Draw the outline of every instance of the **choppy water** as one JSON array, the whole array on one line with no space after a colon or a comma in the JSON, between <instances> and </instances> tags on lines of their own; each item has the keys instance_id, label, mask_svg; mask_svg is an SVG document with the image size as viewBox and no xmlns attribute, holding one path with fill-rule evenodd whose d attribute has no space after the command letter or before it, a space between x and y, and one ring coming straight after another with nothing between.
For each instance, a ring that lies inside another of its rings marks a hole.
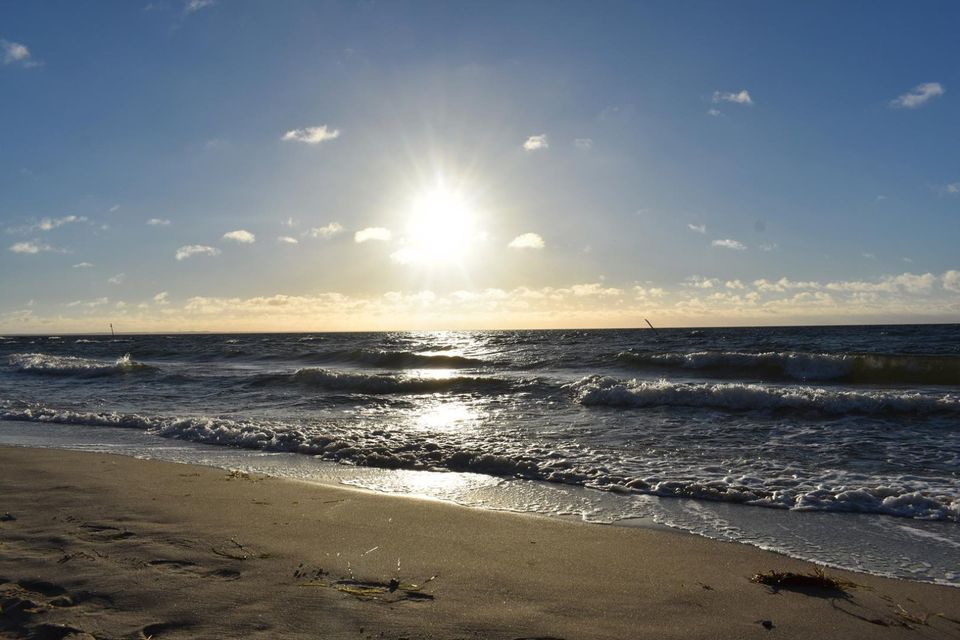
<instances>
[{"instance_id":1,"label":"choppy water","mask_svg":"<svg viewBox=\"0 0 960 640\"><path fill-rule=\"evenodd\" d=\"M521 331L410 333L10 337L0 338L0 420L65 425L73 429L128 428L153 436L266 452L291 452L366 468L476 473L517 490L528 480L545 483L527 509L588 514L573 503L602 490L603 500L591 499L590 518L604 520L650 515L649 504L665 505L656 514L666 523L711 535L719 527L755 544L758 523L775 521L780 511L811 527L816 513L856 514L873 528L891 521L940 542L944 568L876 571L960 583L948 564L960 565L960 325L919 326L671 330ZM403 490L402 474L355 475L354 481L383 490ZM820 553L819 559L843 565L839 540ZM701 508L720 518L708 529L689 520ZM731 505L735 517L752 523L752 532L729 523ZM451 498L495 507L497 498ZM683 500L685 516L665 502L658 498ZM782 548L774 531L760 546ZM544 510L542 500L559 502Z\"/></svg>"}]
</instances>

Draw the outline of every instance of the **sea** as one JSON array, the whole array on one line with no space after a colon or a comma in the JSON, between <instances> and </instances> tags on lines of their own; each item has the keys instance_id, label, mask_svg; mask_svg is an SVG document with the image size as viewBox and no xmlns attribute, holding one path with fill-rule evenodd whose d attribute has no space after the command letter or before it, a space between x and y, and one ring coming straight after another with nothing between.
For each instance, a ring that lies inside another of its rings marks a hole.
<instances>
[{"instance_id":1,"label":"sea","mask_svg":"<svg viewBox=\"0 0 960 640\"><path fill-rule=\"evenodd\" d=\"M757 546L825 565L960 587L960 325L943 325L448 332L0 336L0 444L99 451L207 465L459 503L470 507L530 513L607 525L669 527L712 538Z\"/></svg>"}]
</instances>

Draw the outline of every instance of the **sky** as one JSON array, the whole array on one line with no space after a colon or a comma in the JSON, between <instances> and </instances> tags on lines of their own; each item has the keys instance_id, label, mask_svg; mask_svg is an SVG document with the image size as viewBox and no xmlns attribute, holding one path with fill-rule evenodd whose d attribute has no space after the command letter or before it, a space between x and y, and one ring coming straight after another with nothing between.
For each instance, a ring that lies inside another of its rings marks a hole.
<instances>
[{"instance_id":1,"label":"sky","mask_svg":"<svg viewBox=\"0 0 960 640\"><path fill-rule=\"evenodd\" d=\"M293 331L591 327L672 326L960 322L960 50L955 33L960 4L953 2L478 2L169 0L98 2L10 2L0 6L0 333L136 331Z\"/></svg>"}]
</instances>

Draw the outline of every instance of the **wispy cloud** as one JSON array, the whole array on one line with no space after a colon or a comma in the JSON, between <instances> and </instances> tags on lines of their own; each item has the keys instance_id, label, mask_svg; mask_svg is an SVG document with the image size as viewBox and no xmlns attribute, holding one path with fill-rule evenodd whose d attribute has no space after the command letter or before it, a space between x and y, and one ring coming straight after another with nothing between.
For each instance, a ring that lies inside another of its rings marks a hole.
<instances>
[{"instance_id":1,"label":"wispy cloud","mask_svg":"<svg viewBox=\"0 0 960 640\"><path fill-rule=\"evenodd\" d=\"M69 308L80 307L93 308L103 306L109 304L109 298L105 297L101 297L91 300L76 300L65 304L65 306Z\"/></svg>"},{"instance_id":2,"label":"wispy cloud","mask_svg":"<svg viewBox=\"0 0 960 640\"><path fill-rule=\"evenodd\" d=\"M196 255L205 255L213 257L217 256L222 252L218 249L210 246L202 245L186 245L177 249L175 256L177 261L181 261Z\"/></svg>"},{"instance_id":3,"label":"wispy cloud","mask_svg":"<svg viewBox=\"0 0 960 640\"><path fill-rule=\"evenodd\" d=\"M167 219L152 218L148 220L147 219L146 224L150 226L169 226L171 223L171 221Z\"/></svg>"},{"instance_id":4,"label":"wispy cloud","mask_svg":"<svg viewBox=\"0 0 960 640\"><path fill-rule=\"evenodd\" d=\"M73 270L74 269L84 269L91 268L94 266L92 263L86 262L82 262L72 265Z\"/></svg>"},{"instance_id":5,"label":"wispy cloud","mask_svg":"<svg viewBox=\"0 0 960 640\"><path fill-rule=\"evenodd\" d=\"M908 92L901 95L889 102L890 108L903 108L912 109L917 108L925 104L932 99L944 94L945 90L941 84L937 82L919 84Z\"/></svg>"},{"instance_id":6,"label":"wispy cloud","mask_svg":"<svg viewBox=\"0 0 960 640\"><path fill-rule=\"evenodd\" d=\"M712 246L724 248L738 251L742 251L747 249L746 245L734 239L720 239L711 241Z\"/></svg>"},{"instance_id":7,"label":"wispy cloud","mask_svg":"<svg viewBox=\"0 0 960 640\"><path fill-rule=\"evenodd\" d=\"M117 285L122 283L125 279L125 273L120 273L108 279L108 283Z\"/></svg>"},{"instance_id":8,"label":"wispy cloud","mask_svg":"<svg viewBox=\"0 0 960 640\"><path fill-rule=\"evenodd\" d=\"M187 0L184 4L184 13L189 15L202 9L210 7L215 4L215 0Z\"/></svg>"},{"instance_id":9,"label":"wispy cloud","mask_svg":"<svg viewBox=\"0 0 960 640\"><path fill-rule=\"evenodd\" d=\"M363 243L369 241L386 241L390 239L392 235L390 230L382 227L368 227L354 233L354 241L357 243Z\"/></svg>"},{"instance_id":10,"label":"wispy cloud","mask_svg":"<svg viewBox=\"0 0 960 640\"><path fill-rule=\"evenodd\" d=\"M237 242L243 244L251 244L255 242L255 234L252 233L246 230L241 229L228 232L223 235L223 239Z\"/></svg>"},{"instance_id":11,"label":"wispy cloud","mask_svg":"<svg viewBox=\"0 0 960 640\"><path fill-rule=\"evenodd\" d=\"M57 248L50 245L33 241L27 241L25 242L19 242L14 244L9 247L9 250L14 253L25 254L37 254L43 252L47 252L64 253L65 251Z\"/></svg>"},{"instance_id":12,"label":"wispy cloud","mask_svg":"<svg viewBox=\"0 0 960 640\"><path fill-rule=\"evenodd\" d=\"M153 301L157 304L164 305L169 303L169 295L167 291L163 291L158 293L153 297Z\"/></svg>"},{"instance_id":13,"label":"wispy cloud","mask_svg":"<svg viewBox=\"0 0 960 640\"><path fill-rule=\"evenodd\" d=\"M84 216L69 215L59 218L43 218L38 221L17 227L10 227L6 229L7 233L15 234L18 233L30 233L38 231L47 232L68 224L75 223L88 222L88 218Z\"/></svg>"},{"instance_id":14,"label":"wispy cloud","mask_svg":"<svg viewBox=\"0 0 960 640\"><path fill-rule=\"evenodd\" d=\"M37 228L42 231L48 231L68 224L80 222L85 222L89 219L83 216L69 215L59 218L44 218L37 224Z\"/></svg>"},{"instance_id":15,"label":"wispy cloud","mask_svg":"<svg viewBox=\"0 0 960 640\"><path fill-rule=\"evenodd\" d=\"M540 134L538 135L532 135L524 142L523 147L526 151L532 151L541 150L549 148L549 142L547 134Z\"/></svg>"},{"instance_id":16,"label":"wispy cloud","mask_svg":"<svg viewBox=\"0 0 960 640\"><path fill-rule=\"evenodd\" d=\"M699 225L695 225L691 223L688 223L687 226L691 231L702 234L706 234L707 230L704 224Z\"/></svg>"},{"instance_id":17,"label":"wispy cloud","mask_svg":"<svg viewBox=\"0 0 960 640\"><path fill-rule=\"evenodd\" d=\"M331 129L325 125L314 126L291 130L284 133L281 139L284 141L294 141L314 145L327 141L334 140L340 136L340 129Z\"/></svg>"},{"instance_id":18,"label":"wispy cloud","mask_svg":"<svg viewBox=\"0 0 960 640\"><path fill-rule=\"evenodd\" d=\"M714 108L711 108L707 110L707 114L713 117L718 117L724 114L718 109Z\"/></svg>"},{"instance_id":19,"label":"wispy cloud","mask_svg":"<svg viewBox=\"0 0 960 640\"><path fill-rule=\"evenodd\" d=\"M317 238L329 238L342 232L344 227L338 222L332 222L322 227L313 227L301 234L306 237Z\"/></svg>"},{"instance_id":20,"label":"wispy cloud","mask_svg":"<svg viewBox=\"0 0 960 640\"><path fill-rule=\"evenodd\" d=\"M528 232L514 238L507 246L514 249L542 249L545 247L545 243L542 237L536 233Z\"/></svg>"},{"instance_id":21,"label":"wispy cloud","mask_svg":"<svg viewBox=\"0 0 960 640\"><path fill-rule=\"evenodd\" d=\"M743 89L738 92L723 92L718 90L713 93L712 100L715 103L725 102L749 106L754 105L751 95L746 89Z\"/></svg>"},{"instance_id":22,"label":"wispy cloud","mask_svg":"<svg viewBox=\"0 0 960 640\"><path fill-rule=\"evenodd\" d=\"M0 52L2 52L2 60L4 65L19 65L28 68L38 66L40 63L33 59L32 55L27 46L20 43L9 41L4 39L0 39Z\"/></svg>"},{"instance_id":23,"label":"wispy cloud","mask_svg":"<svg viewBox=\"0 0 960 640\"><path fill-rule=\"evenodd\" d=\"M279 243L290 244L298 244L298 240L296 238L288 236L281 236L277 239Z\"/></svg>"},{"instance_id":24,"label":"wispy cloud","mask_svg":"<svg viewBox=\"0 0 960 640\"><path fill-rule=\"evenodd\" d=\"M588 150L592 149L593 145L593 140L590 138L576 138L574 141L574 146L581 150Z\"/></svg>"}]
</instances>

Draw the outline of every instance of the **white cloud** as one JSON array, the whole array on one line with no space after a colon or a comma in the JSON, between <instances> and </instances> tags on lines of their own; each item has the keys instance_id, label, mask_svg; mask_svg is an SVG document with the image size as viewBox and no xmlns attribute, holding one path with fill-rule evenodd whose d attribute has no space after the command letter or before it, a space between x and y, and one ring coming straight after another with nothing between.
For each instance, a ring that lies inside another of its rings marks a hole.
<instances>
[{"instance_id":1,"label":"white cloud","mask_svg":"<svg viewBox=\"0 0 960 640\"><path fill-rule=\"evenodd\" d=\"M943 190L948 194L953 195L960 194L960 182L953 182L955 183L946 184Z\"/></svg>"},{"instance_id":2,"label":"white cloud","mask_svg":"<svg viewBox=\"0 0 960 640\"><path fill-rule=\"evenodd\" d=\"M738 92L727 92L715 91L712 98L714 103L726 102L749 106L754 104L749 92L745 89Z\"/></svg>"},{"instance_id":3,"label":"white cloud","mask_svg":"<svg viewBox=\"0 0 960 640\"><path fill-rule=\"evenodd\" d=\"M150 226L170 226L171 221L167 219L152 218L148 220L147 219L146 224Z\"/></svg>"},{"instance_id":4,"label":"white cloud","mask_svg":"<svg viewBox=\"0 0 960 640\"><path fill-rule=\"evenodd\" d=\"M686 278L685 282L685 286L703 289L711 289L720 285L720 280L716 278L707 278L697 275Z\"/></svg>"},{"instance_id":5,"label":"white cloud","mask_svg":"<svg viewBox=\"0 0 960 640\"><path fill-rule=\"evenodd\" d=\"M874 292L881 293L894 293L903 292L915 294L930 292L939 278L930 273L922 274L913 274L908 272L895 276L887 276L876 282L854 281L846 281L828 282L823 287L831 291L866 293ZM951 272L947 271L943 278L945 284L947 277Z\"/></svg>"},{"instance_id":6,"label":"white cloud","mask_svg":"<svg viewBox=\"0 0 960 640\"><path fill-rule=\"evenodd\" d=\"M960 271L954 270L949 270L942 275L942 285L944 289L954 292L960 293Z\"/></svg>"},{"instance_id":7,"label":"white cloud","mask_svg":"<svg viewBox=\"0 0 960 640\"><path fill-rule=\"evenodd\" d=\"M920 107L932 99L944 94L945 90L941 84L936 82L919 84L908 92L901 95L890 101L889 106L892 108L904 108L911 109Z\"/></svg>"},{"instance_id":8,"label":"white cloud","mask_svg":"<svg viewBox=\"0 0 960 640\"><path fill-rule=\"evenodd\" d=\"M53 219L49 218L44 218L38 223L37 228L42 231L49 231L64 225L77 222L86 222L87 218L83 216L69 215L68 216Z\"/></svg>"},{"instance_id":9,"label":"white cloud","mask_svg":"<svg viewBox=\"0 0 960 640\"><path fill-rule=\"evenodd\" d=\"M714 117L718 117L724 114L718 109L714 108L710 108L707 112L710 116Z\"/></svg>"},{"instance_id":10,"label":"white cloud","mask_svg":"<svg viewBox=\"0 0 960 640\"><path fill-rule=\"evenodd\" d=\"M215 4L215 0L186 0L184 7L184 11L186 14L190 14L205 8L213 6Z\"/></svg>"},{"instance_id":11,"label":"white cloud","mask_svg":"<svg viewBox=\"0 0 960 640\"><path fill-rule=\"evenodd\" d=\"M603 297L623 295L624 291L619 288L605 286L600 283L587 283L583 284L576 284L571 286L570 290L574 296L580 297L589 296L598 296Z\"/></svg>"},{"instance_id":12,"label":"white cloud","mask_svg":"<svg viewBox=\"0 0 960 640\"><path fill-rule=\"evenodd\" d=\"M592 149L593 145L593 140L590 138L576 138L574 141L574 146L579 149L584 150L588 150Z\"/></svg>"},{"instance_id":13,"label":"white cloud","mask_svg":"<svg viewBox=\"0 0 960 640\"><path fill-rule=\"evenodd\" d=\"M2 60L4 65L18 64L24 67L32 67L40 64L33 59L31 53L27 47L20 43L0 39L0 51L2 51Z\"/></svg>"},{"instance_id":14,"label":"white cloud","mask_svg":"<svg viewBox=\"0 0 960 640\"><path fill-rule=\"evenodd\" d=\"M125 279L125 273L120 273L108 279L108 283L113 284L121 284Z\"/></svg>"},{"instance_id":15,"label":"white cloud","mask_svg":"<svg viewBox=\"0 0 960 640\"><path fill-rule=\"evenodd\" d=\"M391 234L390 230L382 227L368 227L354 233L354 241L357 243L361 243L369 241L387 241L391 238Z\"/></svg>"},{"instance_id":16,"label":"white cloud","mask_svg":"<svg viewBox=\"0 0 960 640\"><path fill-rule=\"evenodd\" d=\"M94 266L92 263L86 262L82 262L80 263L75 264L71 267L74 269L84 269L91 268Z\"/></svg>"},{"instance_id":17,"label":"white cloud","mask_svg":"<svg viewBox=\"0 0 960 640\"><path fill-rule=\"evenodd\" d=\"M747 250L747 246L738 241L733 239L719 239L711 242L712 246L724 248L739 251Z\"/></svg>"},{"instance_id":18,"label":"white cloud","mask_svg":"<svg viewBox=\"0 0 960 640\"><path fill-rule=\"evenodd\" d=\"M399 264L410 264L415 263L420 256L416 251L408 248L402 248L390 254L391 260Z\"/></svg>"},{"instance_id":19,"label":"white cloud","mask_svg":"<svg viewBox=\"0 0 960 640\"><path fill-rule=\"evenodd\" d=\"M288 217L287 220L283 221L283 226L290 228L292 228L298 225L298 221L294 220L292 217Z\"/></svg>"},{"instance_id":20,"label":"white cloud","mask_svg":"<svg viewBox=\"0 0 960 640\"><path fill-rule=\"evenodd\" d=\"M706 234L707 230L704 224L699 225L695 225L690 223L687 224L688 229L701 234Z\"/></svg>"},{"instance_id":21,"label":"white cloud","mask_svg":"<svg viewBox=\"0 0 960 640\"><path fill-rule=\"evenodd\" d=\"M228 232L223 235L223 239L230 240L243 244L250 244L255 242L255 235L247 230L240 229Z\"/></svg>"},{"instance_id":22,"label":"white cloud","mask_svg":"<svg viewBox=\"0 0 960 640\"><path fill-rule=\"evenodd\" d=\"M543 238L539 234L530 232L519 235L514 238L507 246L514 249L543 249L545 245Z\"/></svg>"},{"instance_id":23,"label":"white cloud","mask_svg":"<svg viewBox=\"0 0 960 640\"><path fill-rule=\"evenodd\" d=\"M322 227L314 227L303 233L304 236L315 238L329 238L343 231L343 226L337 222L332 222Z\"/></svg>"},{"instance_id":24,"label":"white cloud","mask_svg":"<svg viewBox=\"0 0 960 640\"><path fill-rule=\"evenodd\" d=\"M524 142L523 147L526 151L534 151L549 148L549 143L548 136L544 133L539 135L532 135Z\"/></svg>"},{"instance_id":25,"label":"white cloud","mask_svg":"<svg viewBox=\"0 0 960 640\"><path fill-rule=\"evenodd\" d=\"M175 256L178 261L183 260L195 255L205 255L213 257L217 256L222 252L218 249L213 247L202 245L186 245L177 249Z\"/></svg>"},{"instance_id":26,"label":"white cloud","mask_svg":"<svg viewBox=\"0 0 960 640\"><path fill-rule=\"evenodd\" d=\"M154 302L161 305L169 304L169 297L167 291L163 291L156 294L153 298Z\"/></svg>"},{"instance_id":27,"label":"white cloud","mask_svg":"<svg viewBox=\"0 0 960 640\"><path fill-rule=\"evenodd\" d=\"M121 206L118 204L112 205L114 206L109 207L108 212L113 213L114 213L120 210Z\"/></svg>"},{"instance_id":28,"label":"white cloud","mask_svg":"<svg viewBox=\"0 0 960 640\"><path fill-rule=\"evenodd\" d=\"M36 254L42 252L54 252L63 253L64 251L43 243L38 243L34 241L30 241L26 242L19 242L12 245L8 248L11 252L25 254Z\"/></svg>"},{"instance_id":29,"label":"white cloud","mask_svg":"<svg viewBox=\"0 0 960 640\"><path fill-rule=\"evenodd\" d=\"M307 127L300 129L290 130L284 133L281 139L284 141L294 141L314 145L327 141L337 139L340 135L340 129L329 129L326 124L318 126Z\"/></svg>"},{"instance_id":30,"label":"white cloud","mask_svg":"<svg viewBox=\"0 0 960 640\"><path fill-rule=\"evenodd\" d=\"M288 236L280 236L277 240L282 243L289 244L298 244L298 239Z\"/></svg>"},{"instance_id":31,"label":"white cloud","mask_svg":"<svg viewBox=\"0 0 960 640\"><path fill-rule=\"evenodd\" d=\"M765 292L783 292L794 289L810 289L814 290L822 288L819 282L811 281L792 281L785 277L783 277L776 281L769 281L765 279L754 280L752 284L758 291Z\"/></svg>"},{"instance_id":32,"label":"white cloud","mask_svg":"<svg viewBox=\"0 0 960 640\"><path fill-rule=\"evenodd\" d=\"M80 307L93 308L106 305L109 303L109 298L105 297L95 299L86 301L80 300L73 301L65 304L66 307Z\"/></svg>"}]
</instances>

